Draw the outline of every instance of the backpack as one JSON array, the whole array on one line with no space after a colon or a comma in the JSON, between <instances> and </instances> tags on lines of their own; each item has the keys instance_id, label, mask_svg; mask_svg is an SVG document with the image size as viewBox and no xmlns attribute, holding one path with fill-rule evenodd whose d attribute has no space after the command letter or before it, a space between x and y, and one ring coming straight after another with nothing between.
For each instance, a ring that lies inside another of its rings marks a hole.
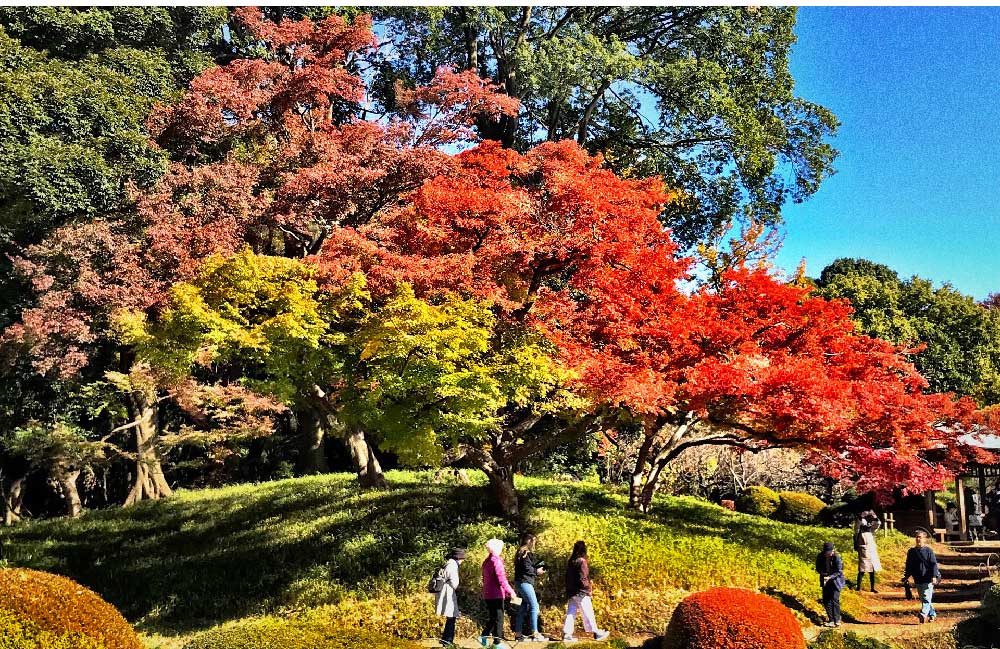
<instances>
[{"instance_id":1,"label":"backpack","mask_svg":"<svg viewBox=\"0 0 1000 649\"><path fill-rule=\"evenodd\" d=\"M440 593L443 589L446 582L446 566L444 565L438 568L428 582L427 587L427 591L430 593Z\"/></svg>"}]
</instances>

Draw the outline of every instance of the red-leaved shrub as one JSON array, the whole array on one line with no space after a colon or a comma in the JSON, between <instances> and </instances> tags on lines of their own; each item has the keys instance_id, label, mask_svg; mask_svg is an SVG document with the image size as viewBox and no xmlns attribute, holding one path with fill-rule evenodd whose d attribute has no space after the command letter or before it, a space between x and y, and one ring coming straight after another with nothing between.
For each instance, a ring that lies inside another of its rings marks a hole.
<instances>
[{"instance_id":1,"label":"red-leaved shrub","mask_svg":"<svg viewBox=\"0 0 1000 649\"><path fill-rule=\"evenodd\" d=\"M805 649L806 645L800 627L789 609L770 597L749 590L730 588L714 588L709 590L693 594L682 601L673 614L664 639L664 649Z\"/></svg>"}]
</instances>

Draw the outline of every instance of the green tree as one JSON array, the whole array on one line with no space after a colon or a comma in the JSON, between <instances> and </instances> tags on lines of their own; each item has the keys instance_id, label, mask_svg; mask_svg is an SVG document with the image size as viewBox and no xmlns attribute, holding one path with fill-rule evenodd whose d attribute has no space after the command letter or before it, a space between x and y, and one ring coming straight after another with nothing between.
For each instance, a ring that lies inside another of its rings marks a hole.
<instances>
[{"instance_id":1,"label":"green tree","mask_svg":"<svg viewBox=\"0 0 1000 649\"><path fill-rule=\"evenodd\" d=\"M973 397L982 407L1000 402L1000 315L946 284L935 289L931 281L915 276L904 281L890 267L861 259L838 259L825 268L817 281L818 293L827 298L845 298L854 308L853 318L862 333L921 350L914 355L913 361L933 392L952 392Z\"/></svg>"},{"instance_id":2,"label":"green tree","mask_svg":"<svg viewBox=\"0 0 1000 649\"><path fill-rule=\"evenodd\" d=\"M373 94L391 108L400 80L405 85L425 83L441 65L474 70L502 85L506 93L523 102L520 116L479 121L480 135L524 151L537 141L573 138L592 152L603 152L614 170L634 175L662 175L684 194L663 213L677 240L688 247L725 231L734 218L745 217L764 224L779 223L782 204L808 198L831 172L836 152L827 142L839 123L829 110L796 96L788 66L789 51L794 42L795 8L769 7L513 7L383 8L372 11L393 44L392 56L374 62L378 73Z\"/></svg>"}]
</instances>

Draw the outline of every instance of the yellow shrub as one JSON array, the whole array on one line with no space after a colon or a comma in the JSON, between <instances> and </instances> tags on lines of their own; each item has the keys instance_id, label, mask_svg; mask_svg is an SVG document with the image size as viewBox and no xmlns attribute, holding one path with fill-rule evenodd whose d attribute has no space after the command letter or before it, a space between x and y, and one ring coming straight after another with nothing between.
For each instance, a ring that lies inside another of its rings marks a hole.
<instances>
[{"instance_id":1,"label":"yellow shrub","mask_svg":"<svg viewBox=\"0 0 1000 649\"><path fill-rule=\"evenodd\" d=\"M284 649L419 649L418 645L401 639L364 631L346 632L335 627L328 621L312 616L308 619L290 620L271 617L243 620L218 627L200 634L185 645L183 649L271 649L277 647Z\"/></svg>"},{"instance_id":2,"label":"yellow shrub","mask_svg":"<svg viewBox=\"0 0 1000 649\"><path fill-rule=\"evenodd\" d=\"M62 576L27 569L0 569L0 609L7 612L21 624L28 623L32 629L49 633L56 637L78 636L93 639L103 649L142 649L142 645L133 629L117 610L92 591ZM86 643L73 646L87 647Z\"/></svg>"},{"instance_id":3,"label":"yellow shrub","mask_svg":"<svg viewBox=\"0 0 1000 649\"><path fill-rule=\"evenodd\" d=\"M818 520L820 514L826 506L822 500L806 493L785 491L779 493L780 503L776 517L783 522L801 524L815 524Z\"/></svg>"},{"instance_id":4,"label":"yellow shrub","mask_svg":"<svg viewBox=\"0 0 1000 649\"><path fill-rule=\"evenodd\" d=\"M29 620L20 619L9 611L0 610L0 649L107 649L103 643L78 633L69 632L64 634L56 634L42 630L35 624Z\"/></svg>"}]
</instances>

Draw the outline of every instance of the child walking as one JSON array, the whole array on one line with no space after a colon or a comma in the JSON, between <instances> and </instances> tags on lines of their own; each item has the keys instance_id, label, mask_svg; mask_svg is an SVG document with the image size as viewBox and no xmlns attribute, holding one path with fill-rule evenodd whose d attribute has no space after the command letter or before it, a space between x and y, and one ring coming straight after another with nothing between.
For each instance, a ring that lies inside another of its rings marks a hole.
<instances>
[{"instance_id":1,"label":"child walking","mask_svg":"<svg viewBox=\"0 0 1000 649\"><path fill-rule=\"evenodd\" d=\"M577 641L574 635L577 612L581 614L585 631L593 634L594 639L600 641L608 638L609 632L598 628L595 617L592 601L592 586L589 575L589 568L586 543L582 540L576 542L569 560L566 575L566 593L569 598L568 610L563 629L563 642Z\"/></svg>"}]
</instances>

